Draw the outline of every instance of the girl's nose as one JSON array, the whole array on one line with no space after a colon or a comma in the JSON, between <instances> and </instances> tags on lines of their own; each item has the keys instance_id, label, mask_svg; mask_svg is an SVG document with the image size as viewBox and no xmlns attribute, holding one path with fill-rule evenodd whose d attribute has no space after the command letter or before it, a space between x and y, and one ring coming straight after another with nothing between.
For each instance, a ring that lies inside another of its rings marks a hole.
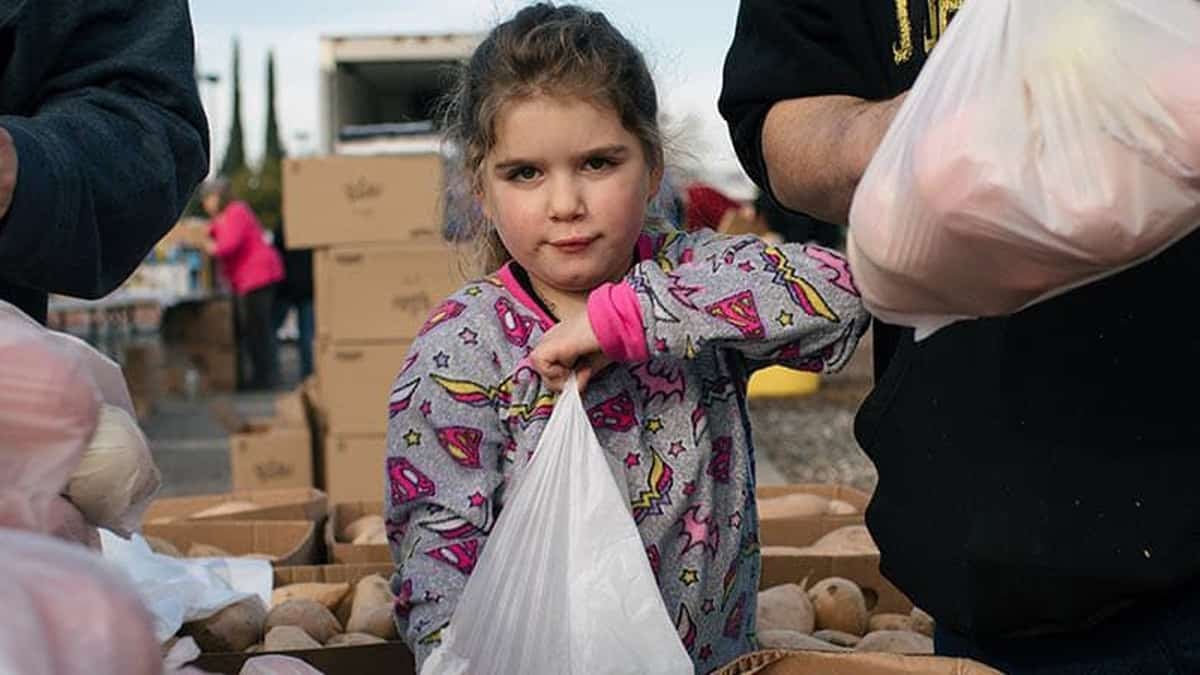
<instances>
[{"instance_id":1,"label":"girl's nose","mask_svg":"<svg viewBox=\"0 0 1200 675\"><path fill-rule=\"evenodd\" d=\"M582 189L578 182L566 176L552 182L549 203L549 213L551 220L562 222L568 222L576 220L583 216L586 211L586 207Z\"/></svg>"}]
</instances>

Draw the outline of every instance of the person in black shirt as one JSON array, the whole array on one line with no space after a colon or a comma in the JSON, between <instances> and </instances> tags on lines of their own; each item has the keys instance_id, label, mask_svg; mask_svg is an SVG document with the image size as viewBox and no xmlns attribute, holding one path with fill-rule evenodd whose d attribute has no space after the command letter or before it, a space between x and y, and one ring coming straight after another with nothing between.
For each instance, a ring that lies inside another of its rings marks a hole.
<instances>
[{"instance_id":1,"label":"person in black shirt","mask_svg":"<svg viewBox=\"0 0 1200 675\"><path fill-rule=\"evenodd\" d=\"M974 658L1010 672L1200 672L1200 489L1200 421L1188 394L1175 391L1200 380L1200 324L1171 291L1191 287L1200 257L1200 235L1193 234L1151 261L1010 316L957 323L916 344L911 330L875 322L876 386L857 414L855 436L878 468L879 483L865 518L881 552L881 571L938 621L937 652ZM719 103L744 169L779 204L845 225L853 191L904 97L962 0L742 0Z\"/></svg>"}]
</instances>

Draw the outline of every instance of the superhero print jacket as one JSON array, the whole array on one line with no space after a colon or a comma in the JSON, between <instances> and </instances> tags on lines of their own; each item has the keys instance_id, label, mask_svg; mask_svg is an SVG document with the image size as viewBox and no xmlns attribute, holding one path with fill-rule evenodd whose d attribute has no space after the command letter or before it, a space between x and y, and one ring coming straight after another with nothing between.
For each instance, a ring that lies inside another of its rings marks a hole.
<instances>
[{"instance_id":1,"label":"superhero print jacket","mask_svg":"<svg viewBox=\"0 0 1200 675\"><path fill-rule=\"evenodd\" d=\"M663 599L699 672L709 671L753 649L759 567L754 458L745 397L748 378L758 368L775 363L816 372L837 370L848 360L869 322L844 259L838 253L805 244L770 245L755 237L727 237L705 230L642 236L635 264L621 284L607 284L591 293L587 314L607 355L619 361L594 377L583 398L599 442L623 470L633 513ZM396 572L392 579L399 627L420 662L435 648L505 502L505 486L534 451L556 400L525 359L552 321L516 279L510 264L491 277L469 284L437 307L412 345L390 395L385 516Z\"/></svg>"}]
</instances>

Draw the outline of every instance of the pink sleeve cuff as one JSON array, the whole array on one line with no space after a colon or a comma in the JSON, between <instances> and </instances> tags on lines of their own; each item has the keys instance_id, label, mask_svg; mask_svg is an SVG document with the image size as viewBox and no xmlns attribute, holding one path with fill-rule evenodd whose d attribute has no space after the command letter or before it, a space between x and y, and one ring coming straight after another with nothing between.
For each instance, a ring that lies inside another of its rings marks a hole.
<instances>
[{"instance_id":1,"label":"pink sleeve cuff","mask_svg":"<svg viewBox=\"0 0 1200 675\"><path fill-rule=\"evenodd\" d=\"M649 354L639 301L633 289L626 281L618 284L606 283L596 288L590 293L587 304L587 310L589 321L605 355L616 362L640 362L648 360Z\"/></svg>"}]
</instances>

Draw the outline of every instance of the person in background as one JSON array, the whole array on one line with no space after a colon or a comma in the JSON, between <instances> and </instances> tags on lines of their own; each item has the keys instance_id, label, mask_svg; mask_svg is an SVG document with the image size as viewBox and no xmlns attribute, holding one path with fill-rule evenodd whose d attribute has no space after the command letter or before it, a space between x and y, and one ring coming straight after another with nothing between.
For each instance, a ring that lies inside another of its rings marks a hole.
<instances>
[{"instance_id":1,"label":"person in background","mask_svg":"<svg viewBox=\"0 0 1200 675\"><path fill-rule=\"evenodd\" d=\"M298 333L297 344L300 358L301 380L314 373L313 355L314 321L313 264L312 251L308 249L287 249L284 228L280 227L274 234L273 242L283 261L285 276L278 288L274 305L273 324L276 334L282 326L289 311L294 308L296 312Z\"/></svg>"},{"instance_id":2,"label":"person in background","mask_svg":"<svg viewBox=\"0 0 1200 675\"><path fill-rule=\"evenodd\" d=\"M738 211L742 205L715 188L703 183L692 183L684 190L684 227L688 232L703 228L718 230L723 219L729 211Z\"/></svg>"},{"instance_id":3,"label":"person in background","mask_svg":"<svg viewBox=\"0 0 1200 675\"><path fill-rule=\"evenodd\" d=\"M263 390L274 388L278 380L278 358L274 325L274 302L278 286L286 278L282 257L266 239L262 226L248 204L234 198L230 182L222 177L206 181L200 188L201 205L211 219L208 252L219 261L221 270L234 292L239 332L240 352L249 356L251 374L247 384L250 389Z\"/></svg>"},{"instance_id":4,"label":"person in background","mask_svg":"<svg viewBox=\"0 0 1200 675\"><path fill-rule=\"evenodd\" d=\"M48 292L97 299L116 289L144 259L155 243L173 226L208 167L208 128L195 83L194 42L186 0L58 0L54 2L0 1L0 181L0 300L11 302L39 322L46 323Z\"/></svg>"},{"instance_id":5,"label":"person in background","mask_svg":"<svg viewBox=\"0 0 1200 675\"><path fill-rule=\"evenodd\" d=\"M856 416L855 437L877 467L879 482L865 518L880 551L882 572L937 621L935 648L939 654L971 657L1010 673L1200 673L1200 489L1200 419L1191 396L1177 394L1179 385L1200 380L1200 324L1172 289L1193 288L1200 251L1200 232L1187 237L1151 261L1006 317L958 322L917 343L912 329L874 323L876 385ZM910 87L962 2L958 0L868 0L857 2L742 0L719 103L745 171L782 206L845 225L855 188Z\"/></svg>"}]
</instances>

